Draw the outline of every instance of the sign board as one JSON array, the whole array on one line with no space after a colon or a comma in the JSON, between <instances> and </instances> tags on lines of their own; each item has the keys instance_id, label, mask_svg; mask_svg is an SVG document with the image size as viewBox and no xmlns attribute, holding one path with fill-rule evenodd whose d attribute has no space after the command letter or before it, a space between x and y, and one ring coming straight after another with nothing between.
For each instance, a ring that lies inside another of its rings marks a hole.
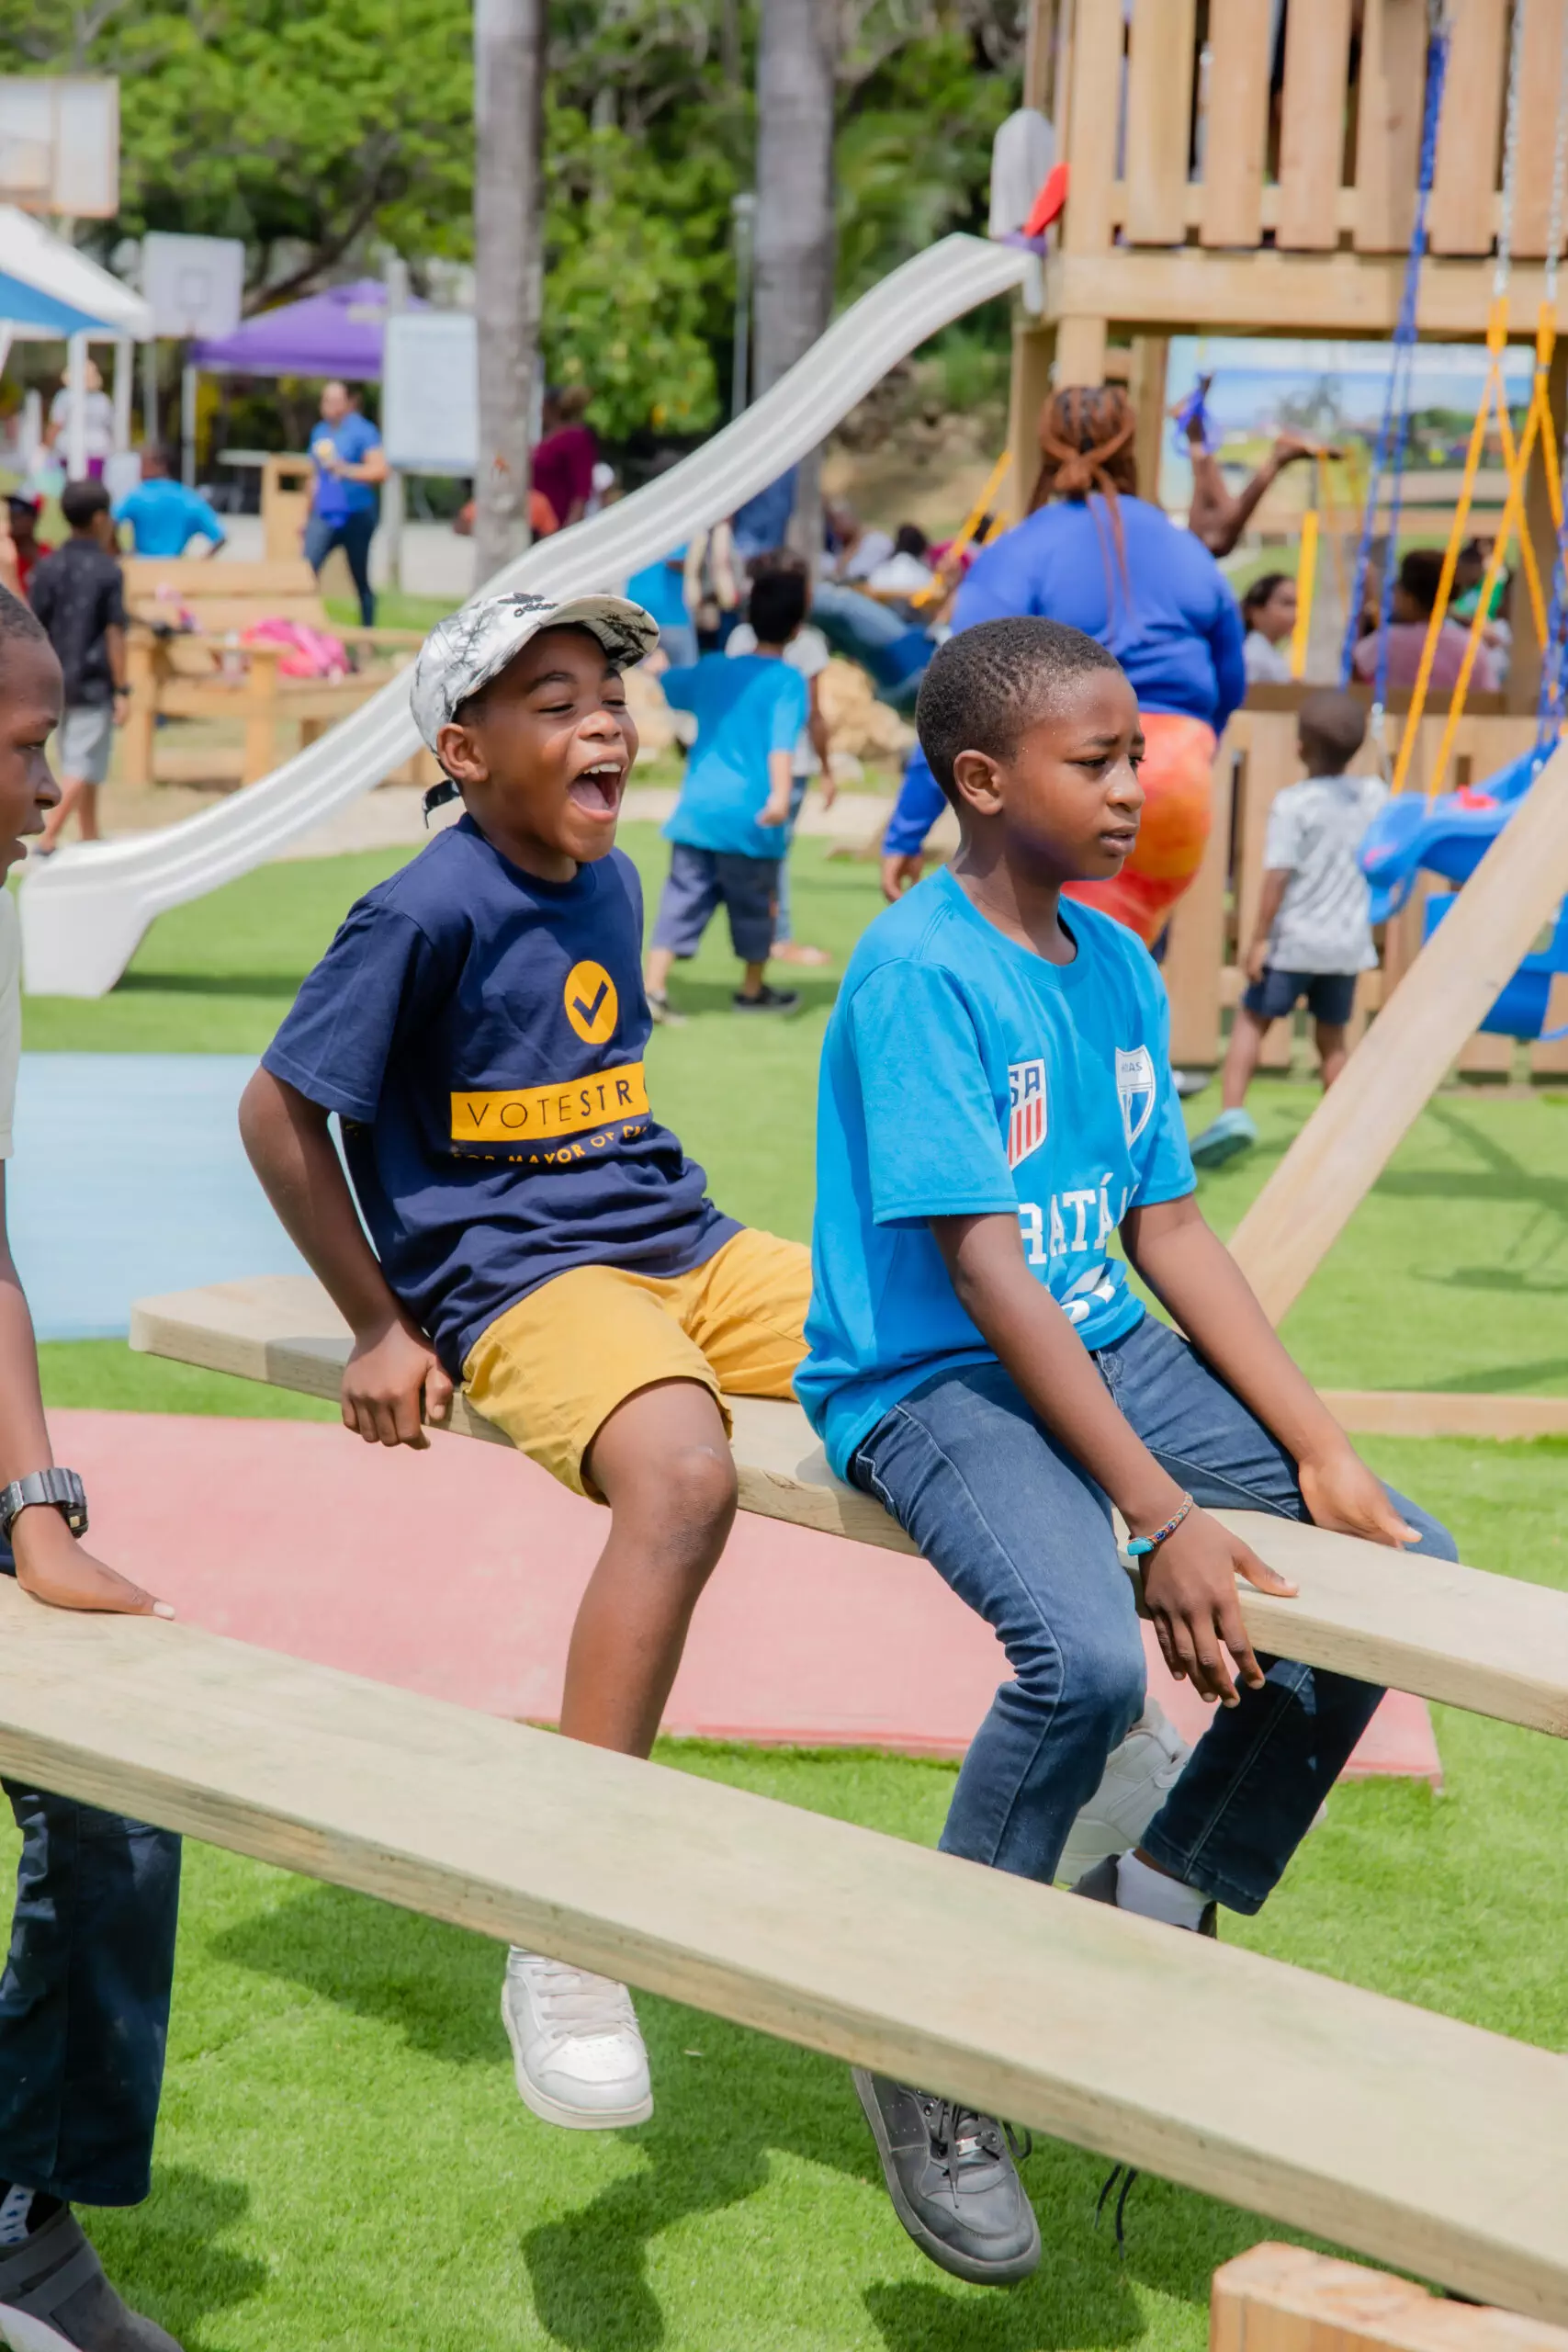
<instances>
[{"instance_id":1,"label":"sign board","mask_svg":"<svg viewBox=\"0 0 1568 2352\"><path fill-rule=\"evenodd\" d=\"M28 210L81 218L111 218L118 211L119 122L118 81L112 78L4 76L0 78L0 200Z\"/></svg>"},{"instance_id":2,"label":"sign board","mask_svg":"<svg viewBox=\"0 0 1568 2352\"><path fill-rule=\"evenodd\" d=\"M245 255L243 240L152 232L143 238L141 254L141 292L152 310L155 334L178 339L213 339L231 334L241 322Z\"/></svg>"},{"instance_id":3,"label":"sign board","mask_svg":"<svg viewBox=\"0 0 1568 2352\"><path fill-rule=\"evenodd\" d=\"M421 311L391 313L386 318L381 401L381 428L388 463L401 471L470 476L478 469L477 337L474 315L459 311Z\"/></svg>"}]
</instances>

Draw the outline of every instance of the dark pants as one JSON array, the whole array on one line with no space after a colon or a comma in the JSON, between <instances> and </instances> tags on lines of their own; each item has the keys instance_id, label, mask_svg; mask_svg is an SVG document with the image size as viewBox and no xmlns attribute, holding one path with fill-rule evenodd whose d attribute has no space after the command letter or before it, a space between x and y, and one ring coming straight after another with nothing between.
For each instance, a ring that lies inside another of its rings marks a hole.
<instances>
[{"instance_id":1,"label":"dark pants","mask_svg":"<svg viewBox=\"0 0 1568 2352\"><path fill-rule=\"evenodd\" d=\"M953 1589L998 1633L1016 1679L1002 1686L964 1762L941 1843L946 1851L1049 1882L1074 1819L1144 1704L1145 1667L1130 1581L1119 1562L1108 1500L1079 1464L1037 1422L1007 1372L995 1362L954 1368L902 1400L871 1433L850 1465L854 1482L877 1495ZM1172 1875L1244 1914L1261 1907L1371 1719L1382 1692L1346 1676L1261 1656L1267 1679L1231 1710L1218 1709L1142 1845ZM1307 1517L1292 1460L1182 1338L1151 1317L1092 1358L1118 1408L1163 1466L1203 1506ZM1393 1499L1421 1536L1414 1550L1450 1561L1458 1551L1444 1527L1402 1497Z\"/></svg>"},{"instance_id":2,"label":"dark pants","mask_svg":"<svg viewBox=\"0 0 1568 2352\"><path fill-rule=\"evenodd\" d=\"M148 2194L153 2137L163 2077L175 1954L181 1851L179 1838L7 1778L3 1784L23 1838L10 1946L0 1986L0 2177L70 2201L108 2206L132 2205ZM10 1550L0 1541L0 1569L13 1573Z\"/></svg>"},{"instance_id":3,"label":"dark pants","mask_svg":"<svg viewBox=\"0 0 1568 2352\"><path fill-rule=\"evenodd\" d=\"M318 576L333 547L343 547L359 600L361 622L367 628L375 625L376 605L369 576L369 554L377 519L374 509L353 513L336 522L311 514L307 523L304 539L304 556Z\"/></svg>"}]
</instances>

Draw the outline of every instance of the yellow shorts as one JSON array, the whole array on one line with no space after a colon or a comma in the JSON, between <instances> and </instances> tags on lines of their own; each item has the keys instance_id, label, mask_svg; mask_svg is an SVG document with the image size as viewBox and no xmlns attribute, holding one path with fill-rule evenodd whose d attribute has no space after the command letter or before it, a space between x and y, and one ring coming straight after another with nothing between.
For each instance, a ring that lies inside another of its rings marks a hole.
<instances>
[{"instance_id":1,"label":"yellow shorts","mask_svg":"<svg viewBox=\"0 0 1568 2352\"><path fill-rule=\"evenodd\" d=\"M474 1345L464 1368L465 1393L471 1403L565 1487L603 1500L582 1476L582 1461L599 1429L626 1397L657 1383L689 1379L708 1387L725 1412L722 1392L788 1399L792 1378L805 1353L803 1327L810 1293L810 1254L805 1246L745 1227L690 1273L661 1279L604 1265L573 1269L552 1279L499 1317Z\"/></svg>"}]
</instances>

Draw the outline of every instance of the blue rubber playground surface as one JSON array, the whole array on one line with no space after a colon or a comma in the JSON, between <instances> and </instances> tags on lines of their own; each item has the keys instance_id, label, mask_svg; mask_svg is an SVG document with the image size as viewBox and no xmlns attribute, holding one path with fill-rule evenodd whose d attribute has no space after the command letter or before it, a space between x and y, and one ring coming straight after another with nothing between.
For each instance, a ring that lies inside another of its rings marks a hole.
<instances>
[{"instance_id":1,"label":"blue rubber playground surface","mask_svg":"<svg viewBox=\"0 0 1568 2352\"><path fill-rule=\"evenodd\" d=\"M255 1062L243 1055L24 1054L18 1089L15 1157L6 1169L11 1239L40 1340L124 1337L135 1297L248 1275L302 1272L302 1261L276 1219L245 1159L237 1131L237 1102Z\"/></svg>"}]
</instances>

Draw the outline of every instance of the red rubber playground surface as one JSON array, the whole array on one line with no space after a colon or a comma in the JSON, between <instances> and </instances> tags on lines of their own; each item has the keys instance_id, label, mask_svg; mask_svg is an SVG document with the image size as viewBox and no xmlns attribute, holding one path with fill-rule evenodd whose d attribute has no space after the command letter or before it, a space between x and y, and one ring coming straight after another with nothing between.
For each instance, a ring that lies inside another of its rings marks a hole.
<instances>
[{"instance_id":1,"label":"red rubber playground surface","mask_svg":"<svg viewBox=\"0 0 1568 2352\"><path fill-rule=\"evenodd\" d=\"M499 1448L437 1435L427 1453L373 1449L328 1424L62 1410L50 1415L56 1456L82 1470L91 1496L94 1548L205 1629L516 1720L555 1721L570 1623L607 1524L602 1510L565 1492L527 1460ZM812 1746L865 1745L923 1755L962 1755L1006 1668L996 1639L920 1562L745 1514L698 1611L665 1722L671 1734ZM1440 1781L1440 1767L1425 1703L1391 1696L1349 1769ZM1188 1687L1171 1683L1149 1638L1151 1688L1187 1737L1196 1736L1208 1713Z\"/></svg>"}]
</instances>

